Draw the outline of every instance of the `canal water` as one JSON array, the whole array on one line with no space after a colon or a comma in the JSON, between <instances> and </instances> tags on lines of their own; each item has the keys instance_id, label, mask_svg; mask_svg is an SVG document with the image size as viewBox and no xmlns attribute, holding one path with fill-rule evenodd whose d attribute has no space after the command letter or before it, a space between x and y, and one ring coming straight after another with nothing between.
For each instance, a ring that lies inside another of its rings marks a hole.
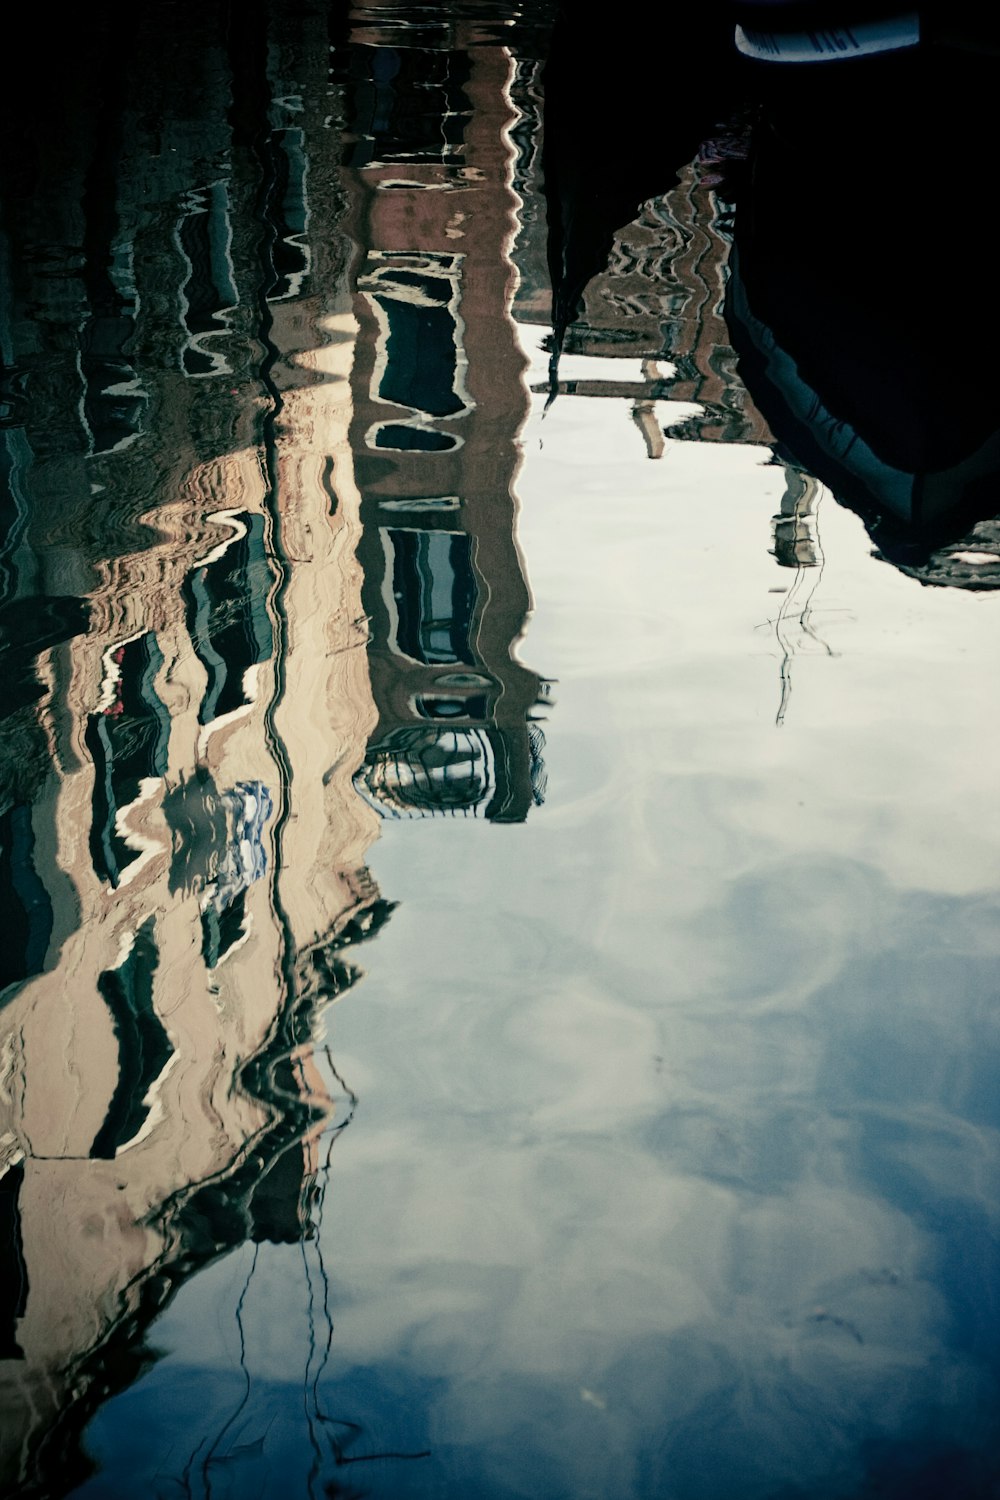
<instances>
[{"instance_id":1,"label":"canal water","mask_svg":"<svg viewBox=\"0 0 1000 1500\"><path fill-rule=\"evenodd\" d=\"M755 138L761 104L706 21L607 23L590 37L544 4L173 4L131 10L100 4L52 37L38 15L33 56L53 57L43 94L28 67L3 102L0 886L0 1489L13 1496L479 1500L986 1500L1000 1485L1000 1106L997 527L995 476L975 405L994 348L948 276L969 277L968 250L938 265L915 322L889 311L881 230L852 265L836 192L807 218L806 172L781 173ZM915 432L965 509L915 533L903 512L940 494L909 454ZM921 358L936 371L923 419L895 411ZM843 345L817 273L836 259ZM978 234L971 198L954 194L955 236ZM887 320L857 315L870 281ZM822 334L794 343L803 308ZM809 148L828 172L829 130Z\"/></svg>"}]
</instances>

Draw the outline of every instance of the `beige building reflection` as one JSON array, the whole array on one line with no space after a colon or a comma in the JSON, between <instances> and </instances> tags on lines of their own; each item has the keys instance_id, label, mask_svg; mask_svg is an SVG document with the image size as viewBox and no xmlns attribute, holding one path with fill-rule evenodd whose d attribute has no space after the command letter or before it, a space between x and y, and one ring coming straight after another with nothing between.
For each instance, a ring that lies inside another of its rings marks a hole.
<instances>
[{"instance_id":1,"label":"beige building reflection","mask_svg":"<svg viewBox=\"0 0 1000 1500\"><path fill-rule=\"evenodd\" d=\"M528 402L510 315L516 211L510 54L458 27L436 116L383 108L344 167L343 100L359 119L388 71L404 104L407 72L433 74L433 61L404 54L391 27L353 32L347 85L330 87L326 30L315 17L273 22L267 50L223 57L208 19L187 117L172 117L169 97L128 123L131 145L105 211L107 284L88 313L52 303L53 349L79 338L98 353L64 362L51 411L75 410L52 453L31 425L17 437L28 561L63 546L86 604L33 663L38 679L14 719L39 766L27 780L10 764L11 808L0 809L13 942L0 1015L0 1394L3 1484L82 1474L79 1435L98 1404L142 1368L144 1328L185 1277L242 1240L293 1240L309 1233L320 1135L345 1109L345 1088L314 1040L318 1013L358 975L347 951L390 915L364 860L383 818L450 814L517 822L542 795L541 681L516 655L530 601L515 537L517 440ZM88 495L106 497L105 531L79 546ZM83 145L59 191L69 201L89 170ZM154 157L143 134L158 108L169 151ZM159 177L153 203L138 204L139 164Z\"/></svg>"},{"instance_id":2,"label":"beige building reflection","mask_svg":"<svg viewBox=\"0 0 1000 1500\"><path fill-rule=\"evenodd\" d=\"M82 441L74 460L84 475L146 486L146 544L111 557L89 595L90 628L38 659L45 692L34 708L53 766L32 803L20 809L12 882L27 916L22 958L28 981L8 991L0 1018L0 1248L4 1274L0 1334L1 1472L5 1489L55 1468L65 1481L77 1467L76 1437L97 1402L141 1367L141 1331L183 1277L243 1239L296 1239L309 1232L319 1135L344 1103L338 1079L314 1049L315 1018L356 976L344 950L376 928L389 912L364 862L379 819L351 785L376 719L368 670L358 546L362 521L350 454L351 372L358 328L350 304L336 174L339 135L328 130L324 49L314 76L298 71L291 126L274 110L267 144L277 159L286 212L274 235L266 333L278 418L263 440L198 461L196 431L224 421L235 386L251 410L263 411L237 325L261 278L233 204L249 191L237 154L224 192L181 193L168 266L180 292L167 372L156 368L157 319L135 318L134 401L117 392L119 422L135 424L97 459ZM308 204L303 197L309 157L328 166ZM206 94L204 128L225 114L226 99ZM25 488L32 501L49 473L40 463ZM125 182L117 209L124 238L130 210ZM280 73L270 79L272 97L292 93ZM165 301L156 278L135 293Z\"/></svg>"},{"instance_id":3,"label":"beige building reflection","mask_svg":"<svg viewBox=\"0 0 1000 1500\"><path fill-rule=\"evenodd\" d=\"M171 542L120 562L94 604L108 606L99 628L71 643L73 677L68 709L76 766L64 769L51 793L55 864L76 900L79 922L63 943L58 966L29 983L3 1013L5 1157L17 1177L17 1232L24 1285L1 1372L6 1435L22 1442L53 1419L70 1386L74 1364L97 1350L177 1252L177 1215L198 1189L250 1167L229 1208L253 1237L294 1237L306 1229L316 1135L335 1106L311 1053L314 1002L336 992L336 978L322 973L330 951L353 922L361 931L380 904L363 862L376 820L350 789L373 715L363 650L358 648L357 507L343 485L335 518L316 475L329 451L343 446L343 382L290 396L278 476L286 535L309 533L310 546L284 596L285 647L255 578L243 599L224 587L253 565L254 541L265 515L263 478L256 454L236 455L195 471L189 485L188 537L207 512L218 519L196 548ZM210 615L220 600L250 613L249 642L263 658L245 664ZM243 1070L269 1053L272 1087L250 1086ZM226 697L219 680L228 669L243 679ZM280 1073L296 1090L288 1120ZM223 584L212 600L213 570ZM256 563L268 571L263 543Z\"/></svg>"},{"instance_id":4,"label":"beige building reflection","mask_svg":"<svg viewBox=\"0 0 1000 1500\"><path fill-rule=\"evenodd\" d=\"M357 787L383 817L476 816L499 822L522 821L544 792L543 738L538 716L546 685L516 655L530 601L516 539L517 436L528 414L523 362L510 315L517 277L511 256L520 202L512 184L516 151L509 134L518 117L510 96L515 64L507 49L481 42L472 22L455 24L440 84L440 117L425 119L426 135L404 110L385 113L346 175L352 238L366 248L357 275L358 354L352 375L352 442L364 524L360 547L373 693L379 717ZM413 63L434 77L433 61L398 48L398 30L371 25L354 36L370 52L372 94L383 77L401 93Z\"/></svg>"}]
</instances>

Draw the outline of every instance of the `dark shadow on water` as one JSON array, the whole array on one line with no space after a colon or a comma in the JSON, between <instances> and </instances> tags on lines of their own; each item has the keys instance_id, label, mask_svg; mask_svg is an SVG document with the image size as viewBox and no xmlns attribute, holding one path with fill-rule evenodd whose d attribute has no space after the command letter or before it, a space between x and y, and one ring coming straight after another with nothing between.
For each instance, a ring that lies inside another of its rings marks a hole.
<instances>
[{"instance_id":1,"label":"dark shadow on water","mask_svg":"<svg viewBox=\"0 0 1000 1500\"><path fill-rule=\"evenodd\" d=\"M559 392L559 355L572 341L587 287L607 269L615 234L635 217L642 202L670 189L682 164L712 155L728 132L734 146L717 159L716 196L735 207L735 250L726 298L726 316L745 385L777 442L780 460L819 479L864 519L881 558L923 582L989 590L1000 584L1000 527L997 523L1000 437L994 394L1000 322L987 268L978 264L975 246L988 167L979 143L989 139L996 60L988 45L989 23L969 26L959 46L934 45L829 65L783 66L738 59L726 35L730 15L705 7L643 24L642 46L584 25L569 7L560 13L546 70L544 169L553 293L550 400ZM674 275L669 256L662 263L665 283ZM670 357L668 339L661 348L640 351ZM667 66L672 87L657 87Z\"/></svg>"},{"instance_id":2,"label":"dark shadow on water","mask_svg":"<svg viewBox=\"0 0 1000 1500\"><path fill-rule=\"evenodd\" d=\"M747 179L736 201L736 262L727 297L727 314L746 383L786 452L863 516L882 558L927 583L993 589L1000 581L996 498L1000 469L1000 427L993 398L1000 322L992 289L967 258L975 237L985 171L982 157L968 145L988 132L994 58L942 47L846 64L840 69L762 69L760 117L755 129ZM928 101L948 99L947 109L928 108ZM837 109L849 87L852 107Z\"/></svg>"}]
</instances>

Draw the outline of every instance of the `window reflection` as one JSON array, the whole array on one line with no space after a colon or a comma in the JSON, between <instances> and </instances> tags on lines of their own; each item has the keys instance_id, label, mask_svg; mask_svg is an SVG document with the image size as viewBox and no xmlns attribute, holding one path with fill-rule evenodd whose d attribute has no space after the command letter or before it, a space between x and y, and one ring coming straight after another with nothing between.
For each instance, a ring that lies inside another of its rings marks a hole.
<instances>
[{"instance_id":1,"label":"window reflection","mask_svg":"<svg viewBox=\"0 0 1000 1500\"><path fill-rule=\"evenodd\" d=\"M188 268L188 275L181 292L182 322L187 336L181 355L182 367L188 376L203 376L229 372L230 365L221 352L208 342L228 332L229 316L238 303L231 253L232 234L226 183L218 182L202 190L193 192L187 200L188 210L178 226L177 241Z\"/></svg>"},{"instance_id":2,"label":"window reflection","mask_svg":"<svg viewBox=\"0 0 1000 1500\"><path fill-rule=\"evenodd\" d=\"M238 783L233 789L223 792L219 800L226 815L227 837L219 859L215 877L202 899L202 952L207 968L214 968L246 937L249 928L245 905L246 891L267 872L267 859L264 832L273 808L270 790L260 781Z\"/></svg>"},{"instance_id":3,"label":"window reflection","mask_svg":"<svg viewBox=\"0 0 1000 1500\"><path fill-rule=\"evenodd\" d=\"M448 432L439 432L431 428L399 423L377 425L368 436L369 445L379 449L389 449L402 452L426 452L435 453L452 451L461 446L461 438Z\"/></svg>"},{"instance_id":4,"label":"window reflection","mask_svg":"<svg viewBox=\"0 0 1000 1500\"><path fill-rule=\"evenodd\" d=\"M398 730L370 754L355 778L356 789L385 817L417 817L431 815L477 815L489 805L495 785L494 752L489 734L483 728L437 729L419 727Z\"/></svg>"},{"instance_id":5,"label":"window reflection","mask_svg":"<svg viewBox=\"0 0 1000 1500\"><path fill-rule=\"evenodd\" d=\"M9 808L0 818L0 909L3 913L4 940L0 947L0 995L8 986L42 971L53 927L52 902L35 868L35 840L30 805L22 804Z\"/></svg>"},{"instance_id":6,"label":"window reflection","mask_svg":"<svg viewBox=\"0 0 1000 1500\"><path fill-rule=\"evenodd\" d=\"M5 604L22 592L33 571L33 559L27 537L29 506L23 483L26 472L31 468L32 452L22 429L0 429L0 605ZM5 402L0 408L0 425L10 408Z\"/></svg>"},{"instance_id":7,"label":"window reflection","mask_svg":"<svg viewBox=\"0 0 1000 1500\"><path fill-rule=\"evenodd\" d=\"M385 529L395 619L390 634L390 643L398 653L425 664L476 663L471 644L472 623L477 599L477 588L472 566L472 539L467 533L438 530Z\"/></svg>"},{"instance_id":8,"label":"window reflection","mask_svg":"<svg viewBox=\"0 0 1000 1500\"><path fill-rule=\"evenodd\" d=\"M528 722L523 740L494 726L481 725L450 728L421 725L396 729L369 749L365 763L353 779L355 787L383 818L408 818L440 815L481 816L492 821L523 821L529 805L541 805L546 798L547 776L544 760L545 737L538 723ZM527 798L521 788L527 770Z\"/></svg>"},{"instance_id":9,"label":"window reflection","mask_svg":"<svg viewBox=\"0 0 1000 1500\"><path fill-rule=\"evenodd\" d=\"M138 799L146 778L160 778L166 773L169 717L153 686L163 661L154 634L147 633L112 648L105 657L107 670L101 707L89 716L85 739L95 767L90 848L97 875L117 887L127 866L139 857L140 849L129 846L121 824L121 813Z\"/></svg>"},{"instance_id":10,"label":"window reflection","mask_svg":"<svg viewBox=\"0 0 1000 1500\"><path fill-rule=\"evenodd\" d=\"M359 280L359 289L367 291L379 319L380 335L374 395L379 399L439 418L453 416L469 407L462 381L461 322L457 312L459 256L431 255L373 257L375 267Z\"/></svg>"},{"instance_id":11,"label":"window reflection","mask_svg":"<svg viewBox=\"0 0 1000 1500\"><path fill-rule=\"evenodd\" d=\"M413 701L414 710L422 718L430 720L438 720L464 718L482 720L486 718L489 710L489 700L485 694L479 694L464 698L432 694L418 694Z\"/></svg>"},{"instance_id":12,"label":"window reflection","mask_svg":"<svg viewBox=\"0 0 1000 1500\"><path fill-rule=\"evenodd\" d=\"M150 1112L150 1090L163 1072L174 1050L153 1005L153 977L158 965L158 953L153 934L154 919L150 916L137 931L121 964L98 977L98 988L110 1011L118 1047L119 1076L107 1113L90 1149L91 1158L110 1159L128 1146L140 1132Z\"/></svg>"},{"instance_id":13,"label":"window reflection","mask_svg":"<svg viewBox=\"0 0 1000 1500\"><path fill-rule=\"evenodd\" d=\"M266 217L275 232L271 255L273 279L266 293L268 301L272 302L300 296L311 265L311 252L306 236L309 215L306 185L308 161L304 146L304 131L297 126L273 130L268 138L266 153L269 178Z\"/></svg>"},{"instance_id":14,"label":"window reflection","mask_svg":"<svg viewBox=\"0 0 1000 1500\"><path fill-rule=\"evenodd\" d=\"M249 669L270 658L273 650L273 636L266 605L271 579L265 548L263 516L244 512L216 517L231 526L235 534L203 564L189 574L184 585L189 629L194 648L209 677L198 719L204 725L241 706L251 698L245 678Z\"/></svg>"},{"instance_id":15,"label":"window reflection","mask_svg":"<svg viewBox=\"0 0 1000 1500\"><path fill-rule=\"evenodd\" d=\"M414 415L408 422L378 423L368 435L369 446L407 451L446 451L461 445L456 435L434 429L430 423L463 415L473 407L465 386L464 324L458 312L462 255L426 251L419 253L372 252L357 286L366 294L377 323L376 354L371 390L373 400L408 409Z\"/></svg>"},{"instance_id":16,"label":"window reflection","mask_svg":"<svg viewBox=\"0 0 1000 1500\"><path fill-rule=\"evenodd\" d=\"M104 255L89 258L86 278L90 313L80 334L80 368L83 379L81 414L91 456L121 450L133 442L143 432L148 396L142 385L132 357L139 306L133 266L133 246L130 239L120 235L109 247L105 241Z\"/></svg>"},{"instance_id":17,"label":"window reflection","mask_svg":"<svg viewBox=\"0 0 1000 1500\"><path fill-rule=\"evenodd\" d=\"M5 1171L0 1171L0 1360L24 1360L24 1352L16 1338L16 1324L26 1313L29 1285L24 1256L21 1228L20 1195L24 1180L24 1160L8 1163Z\"/></svg>"}]
</instances>

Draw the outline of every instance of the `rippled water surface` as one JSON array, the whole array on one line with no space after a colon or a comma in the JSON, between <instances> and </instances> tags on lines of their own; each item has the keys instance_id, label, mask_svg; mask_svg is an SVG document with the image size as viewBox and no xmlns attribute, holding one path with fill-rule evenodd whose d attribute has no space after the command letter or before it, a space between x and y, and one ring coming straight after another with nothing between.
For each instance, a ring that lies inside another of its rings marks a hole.
<instances>
[{"instance_id":1,"label":"rippled water surface","mask_svg":"<svg viewBox=\"0 0 1000 1500\"><path fill-rule=\"evenodd\" d=\"M998 1069L997 526L983 511L921 547L858 505L845 464L871 479L874 461L818 399L798 404L772 335L731 289L751 114L740 82L695 50L662 98L648 91L662 38L569 35L550 9L470 4L150 6L127 20L110 8L59 37L45 99L26 77L4 106L0 611L4 648L0 766L0 1394L3 1492L13 1495L686 1500L994 1496L1000 1483ZM802 462L781 424L808 409L817 444ZM792 415L750 379L760 352ZM762 306L760 271L740 247L746 299ZM900 494L905 459L894 457L883 491Z\"/></svg>"}]
</instances>

